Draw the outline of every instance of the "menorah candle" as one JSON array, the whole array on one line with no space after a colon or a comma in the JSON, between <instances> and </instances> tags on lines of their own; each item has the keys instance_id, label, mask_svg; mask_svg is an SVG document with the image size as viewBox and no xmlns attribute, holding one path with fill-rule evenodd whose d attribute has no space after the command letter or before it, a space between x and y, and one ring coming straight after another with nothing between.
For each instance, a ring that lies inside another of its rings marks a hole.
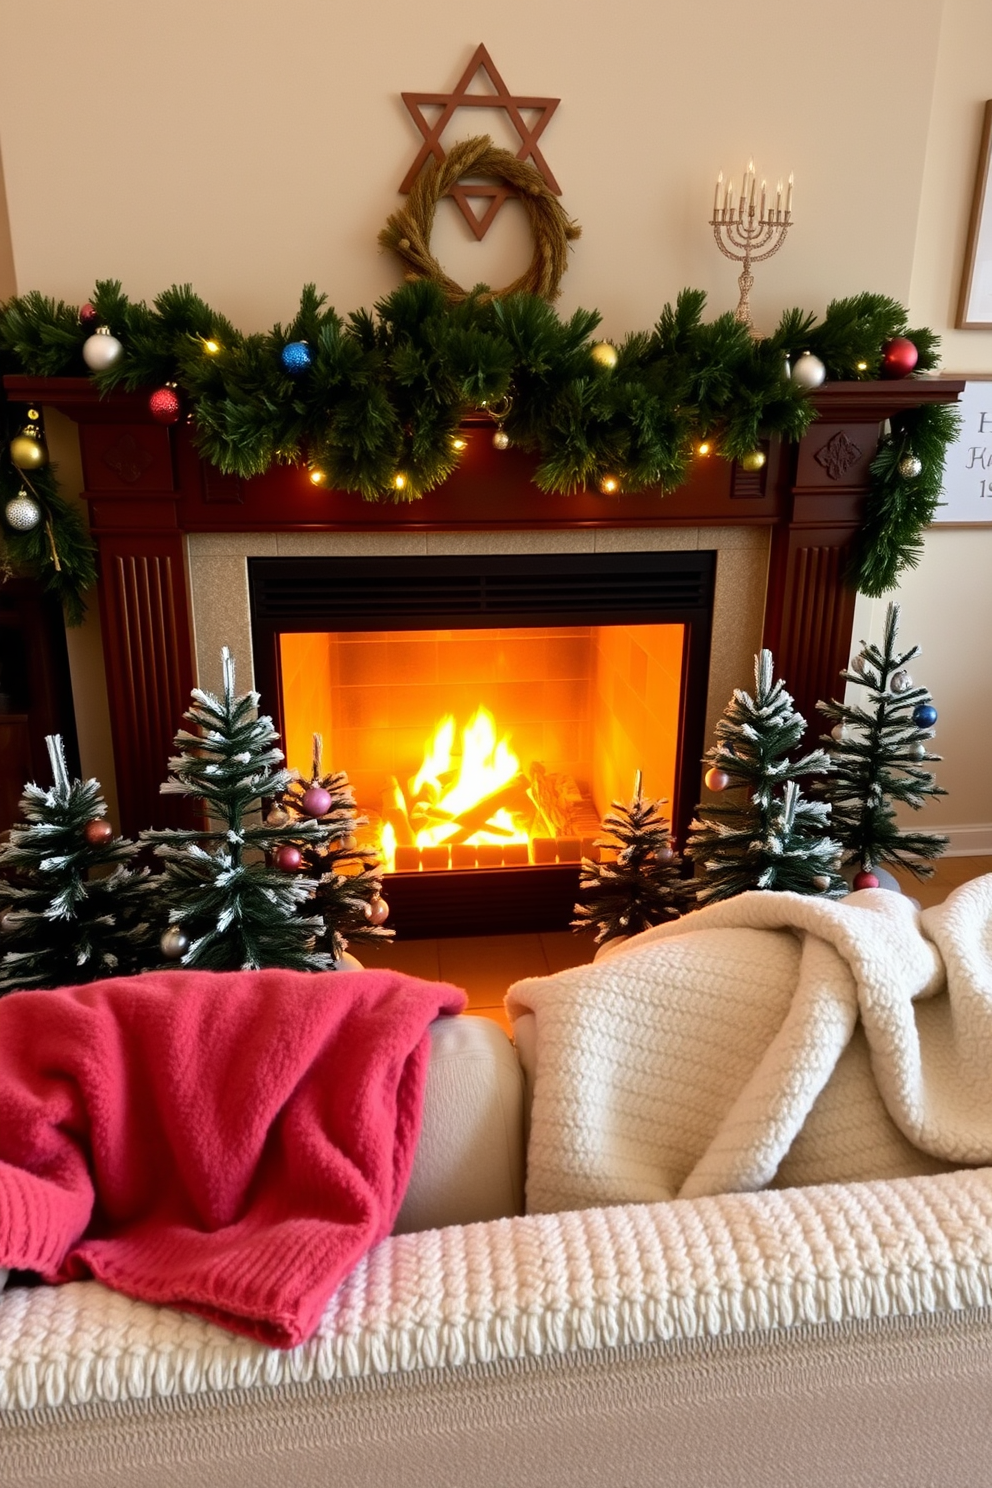
<instances>
[{"instance_id":1,"label":"menorah candle","mask_svg":"<svg viewBox=\"0 0 992 1488\"><path fill-rule=\"evenodd\" d=\"M764 222L766 214L766 194L767 184L764 179L761 184L760 211L760 218Z\"/></svg>"},{"instance_id":2,"label":"menorah candle","mask_svg":"<svg viewBox=\"0 0 992 1488\"><path fill-rule=\"evenodd\" d=\"M787 217L791 214L793 197L794 173L790 173L788 185L788 189L785 208Z\"/></svg>"},{"instance_id":3,"label":"menorah candle","mask_svg":"<svg viewBox=\"0 0 992 1488\"><path fill-rule=\"evenodd\" d=\"M715 187L714 206L714 219L719 214L720 204L721 189L723 185L723 172L721 171L718 176Z\"/></svg>"}]
</instances>

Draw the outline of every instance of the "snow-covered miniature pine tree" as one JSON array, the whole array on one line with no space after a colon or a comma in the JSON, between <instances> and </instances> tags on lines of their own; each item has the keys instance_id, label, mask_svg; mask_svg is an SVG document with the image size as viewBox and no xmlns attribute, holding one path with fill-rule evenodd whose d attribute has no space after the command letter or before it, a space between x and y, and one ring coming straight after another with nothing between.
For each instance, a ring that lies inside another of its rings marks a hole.
<instances>
[{"instance_id":1,"label":"snow-covered miniature pine tree","mask_svg":"<svg viewBox=\"0 0 992 1488\"><path fill-rule=\"evenodd\" d=\"M833 724L831 736L824 736L832 769L822 784L822 794L832 807L831 828L843 847L846 861L856 868L855 888L873 886L873 869L885 864L904 867L922 880L934 872L930 862L946 849L947 837L898 828L894 802L919 810L929 797L946 794L924 766L942 759L927 748L938 716L928 689L914 683L906 667L921 653L917 645L902 653L896 646L900 608L893 602L887 608L882 647L867 643L840 677L866 691L867 701L849 706L835 700L817 705Z\"/></svg>"},{"instance_id":2,"label":"snow-covered miniature pine tree","mask_svg":"<svg viewBox=\"0 0 992 1488\"><path fill-rule=\"evenodd\" d=\"M327 840L304 846L304 865L309 876L317 879L315 905L324 922L323 945L337 961L352 942L369 944L393 938L395 932L385 926L389 908L381 894L381 869L375 852L361 845L361 829L368 826L368 818L359 815L346 772L322 773L322 740L319 734L313 735L313 759L310 781L294 783L284 792L266 818L268 824L314 819L327 829Z\"/></svg>"},{"instance_id":3,"label":"snow-covered miniature pine tree","mask_svg":"<svg viewBox=\"0 0 992 1488\"><path fill-rule=\"evenodd\" d=\"M234 661L226 647L222 650L223 697L194 688L191 707L184 716L198 731L179 730L174 743L179 753L169 761L170 778L160 789L200 801L207 823L202 829L149 830L141 835L164 861L159 903L170 924L160 943L164 957L191 969L227 970L281 967L298 970L329 970L333 957L315 948L324 926L319 916L303 912L311 904L317 881L300 874L305 846L327 840L329 830L316 820L289 820L278 826L261 820L262 799L278 797L294 777L281 764L284 757L271 718L257 713L258 693L236 694Z\"/></svg>"},{"instance_id":4,"label":"snow-covered miniature pine tree","mask_svg":"<svg viewBox=\"0 0 992 1488\"><path fill-rule=\"evenodd\" d=\"M0 925L0 993L29 988L51 988L133 973L146 967L155 957L155 936L150 924L149 870L131 871L128 867L139 849L113 833L97 780L70 780L60 735L45 737L54 782L49 788L27 783L19 806L24 820L10 829L8 842L0 848Z\"/></svg>"},{"instance_id":5,"label":"snow-covered miniature pine tree","mask_svg":"<svg viewBox=\"0 0 992 1488\"><path fill-rule=\"evenodd\" d=\"M737 689L716 726L717 742L708 753L705 783L711 791L731 791L731 800L699 806L685 853L703 868L694 885L698 903L717 901L750 890L788 890L809 895L842 896L848 888L837 871L841 853L840 844L827 835L830 811L824 802L803 799L798 783L799 778L823 774L830 768L826 754L818 748L790 761L789 754L801 740L806 726L782 680L775 680L772 653L764 649L755 660L755 695Z\"/></svg>"},{"instance_id":6,"label":"snow-covered miniature pine tree","mask_svg":"<svg viewBox=\"0 0 992 1488\"><path fill-rule=\"evenodd\" d=\"M685 899L686 886L679 871L680 860L674 852L671 837L671 824L660 809L664 803L642 795L642 774L637 771L633 799L627 804L615 800L602 820L602 835L594 844L611 855L598 863L583 858L579 888L585 899L575 905L572 929L579 931L596 928L595 943L628 937L678 916Z\"/></svg>"}]
</instances>

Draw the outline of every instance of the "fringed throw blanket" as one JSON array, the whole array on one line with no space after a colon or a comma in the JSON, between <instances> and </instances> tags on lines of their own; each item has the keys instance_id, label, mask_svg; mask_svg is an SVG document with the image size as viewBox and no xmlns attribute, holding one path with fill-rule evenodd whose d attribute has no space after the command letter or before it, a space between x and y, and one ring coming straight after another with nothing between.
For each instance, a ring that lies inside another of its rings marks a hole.
<instances>
[{"instance_id":1,"label":"fringed throw blanket","mask_svg":"<svg viewBox=\"0 0 992 1488\"><path fill-rule=\"evenodd\" d=\"M134 1298L181 1307L270 1344L291 1347L312 1334L334 1289L368 1249L391 1232L409 1177L419 1132L431 1020L465 1006L460 990L386 971L311 974L280 971L209 973L176 970L55 991L19 992L0 1000L0 1265L28 1269L53 1282L92 1275Z\"/></svg>"},{"instance_id":2,"label":"fringed throw blanket","mask_svg":"<svg viewBox=\"0 0 992 1488\"><path fill-rule=\"evenodd\" d=\"M945 903L920 914L907 897L869 889L838 903L790 894L751 893L717 904L612 947L594 964L515 984L506 998L509 1016L536 1015L536 1069L528 1160L528 1210L537 1212L813 1183L933 1173L963 1164L992 1164L992 879L991 874L957 889Z\"/></svg>"}]
</instances>

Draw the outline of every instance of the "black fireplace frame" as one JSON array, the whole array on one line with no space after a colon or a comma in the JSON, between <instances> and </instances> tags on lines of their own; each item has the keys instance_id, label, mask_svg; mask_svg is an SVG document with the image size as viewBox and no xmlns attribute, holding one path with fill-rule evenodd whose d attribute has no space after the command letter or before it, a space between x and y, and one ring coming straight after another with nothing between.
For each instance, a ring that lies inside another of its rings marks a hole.
<instances>
[{"instance_id":1,"label":"black fireplace frame","mask_svg":"<svg viewBox=\"0 0 992 1488\"><path fill-rule=\"evenodd\" d=\"M255 687L273 707L277 729L283 732L284 714L279 658L279 636L287 632L505 628L546 626L673 623L685 626L678 749L671 819L677 843L682 846L698 799L709 668L716 555L712 550L563 554L355 557L249 558L248 567ZM391 922L403 939L566 929L578 893L578 865L532 865L524 866L390 874Z\"/></svg>"}]
</instances>

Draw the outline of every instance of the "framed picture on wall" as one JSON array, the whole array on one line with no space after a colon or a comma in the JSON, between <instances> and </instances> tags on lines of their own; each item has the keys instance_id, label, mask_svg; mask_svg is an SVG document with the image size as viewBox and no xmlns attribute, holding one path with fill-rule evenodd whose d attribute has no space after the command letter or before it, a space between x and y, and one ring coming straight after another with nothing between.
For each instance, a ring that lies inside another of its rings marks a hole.
<instances>
[{"instance_id":1,"label":"framed picture on wall","mask_svg":"<svg viewBox=\"0 0 992 1488\"><path fill-rule=\"evenodd\" d=\"M977 177L969 231L957 324L961 328L992 329L992 179L992 99L986 103Z\"/></svg>"}]
</instances>

